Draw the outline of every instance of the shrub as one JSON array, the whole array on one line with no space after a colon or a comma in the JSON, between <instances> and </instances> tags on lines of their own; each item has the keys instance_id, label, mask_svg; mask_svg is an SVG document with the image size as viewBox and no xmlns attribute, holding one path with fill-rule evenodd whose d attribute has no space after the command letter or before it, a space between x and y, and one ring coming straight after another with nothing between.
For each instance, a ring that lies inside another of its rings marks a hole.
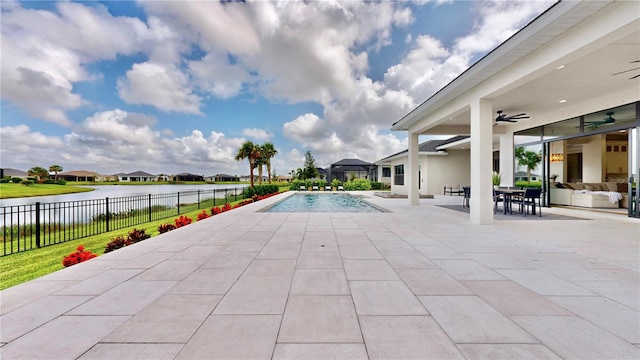
<instances>
[{"instance_id":1,"label":"shrub","mask_svg":"<svg viewBox=\"0 0 640 360\"><path fill-rule=\"evenodd\" d=\"M205 210L202 211L202 212L197 215L197 220L199 221L210 217L212 215L207 214Z\"/></svg>"},{"instance_id":2,"label":"shrub","mask_svg":"<svg viewBox=\"0 0 640 360\"><path fill-rule=\"evenodd\" d=\"M529 183L526 181L516 181L515 184L516 187L529 188L542 188L542 183L539 181L533 181L530 183Z\"/></svg>"},{"instance_id":3,"label":"shrub","mask_svg":"<svg viewBox=\"0 0 640 360\"><path fill-rule=\"evenodd\" d=\"M34 184L34 181L32 180L27 179L23 179L20 181L20 185L21 184L25 186L28 186Z\"/></svg>"},{"instance_id":4,"label":"shrub","mask_svg":"<svg viewBox=\"0 0 640 360\"><path fill-rule=\"evenodd\" d=\"M62 262L63 266L68 267L91 259L97 257L97 255L89 251L85 251L84 246L80 245L75 252L71 253L64 258Z\"/></svg>"},{"instance_id":5,"label":"shrub","mask_svg":"<svg viewBox=\"0 0 640 360\"><path fill-rule=\"evenodd\" d=\"M19 183L23 180L22 179L18 177L15 177L11 178L11 181L14 183Z\"/></svg>"},{"instance_id":6,"label":"shrub","mask_svg":"<svg viewBox=\"0 0 640 360\"><path fill-rule=\"evenodd\" d=\"M297 179L296 180L292 180L294 181L290 184L289 190L292 191L298 191L300 187L300 185L304 185L306 184L302 181Z\"/></svg>"},{"instance_id":7,"label":"shrub","mask_svg":"<svg viewBox=\"0 0 640 360\"><path fill-rule=\"evenodd\" d=\"M212 216L215 215L222 213L222 211L221 207L217 206L210 208L211 214Z\"/></svg>"},{"instance_id":8,"label":"shrub","mask_svg":"<svg viewBox=\"0 0 640 360\"><path fill-rule=\"evenodd\" d=\"M146 234L146 229L138 229L134 228L128 233L128 237L127 237L130 242L130 243L134 243L142 241L147 239L150 238L150 234Z\"/></svg>"},{"instance_id":9,"label":"shrub","mask_svg":"<svg viewBox=\"0 0 640 360\"><path fill-rule=\"evenodd\" d=\"M67 181L65 180L58 180L54 182L56 183L54 184L61 185L66 185Z\"/></svg>"},{"instance_id":10,"label":"shrub","mask_svg":"<svg viewBox=\"0 0 640 360\"><path fill-rule=\"evenodd\" d=\"M253 187L248 187L244 188L243 193L243 198L251 198L255 195L265 195L277 192L279 191L279 187L274 184L265 184L261 185L256 185Z\"/></svg>"},{"instance_id":11,"label":"shrub","mask_svg":"<svg viewBox=\"0 0 640 360\"><path fill-rule=\"evenodd\" d=\"M5 178L1 178L3 179L0 179L0 183L7 183L11 180Z\"/></svg>"},{"instance_id":12,"label":"shrub","mask_svg":"<svg viewBox=\"0 0 640 360\"><path fill-rule=\"evenodd\" d=\"M347 181L344 185L344 189L346 190L351 191L357 190L362 191L370 190L371 188L371 184L369 180L365 179L355 179Z\"/></svg>"},{"instance_id":13,"label":"shrub","mask_svg":"<svg viewBox=\"0 0 640 360\"><path fill-rule=\"evenodd\" d=\"M230 203L226 202L222 208L222 212L228 211L232 209Z\"/></svg>"},{"instance_id":14,"label":"shrub","mask_svg":"<svg viewBox=\"0 0 640 360\"><path fill-rule=\"evenodd\" d=\"M185 216L180 216L180 217L175 219L174 221L175 223L175 227L178 228L191 224L192 221L193 220Z\"/></svg>"},{"instance_id":15,"label":"shrub","mask_svg":"<svg viewBox=\"0 0 640 360\"><path fill-rule=\"evenodd\" d=\"M122 236L117 236L113 238L106 244L104 252L105 254L112 251L116 250L129 245L132 243L129 239Z\"/></svg>"},{"instance_id":16,"label":"shrub","mask_svg":"<svg viewBox=\"0 0 640 360\"><path fill-rule=\"evenodd\" d=\"M53 179L47 179L45 180L41 183L48 184L54 184L57 182Z\"/></svg>"},{"instance_id":17,"label":"shrub","mask_svg":"<svg viewBox=\"0 0 640 360\"><path fill-rule=\"evenodd\" d=\"M160 234L170 231L175 229L176 227L175 225L168 223L164 224L159 225L158 230Z\"/></svg>"}]
</instances>

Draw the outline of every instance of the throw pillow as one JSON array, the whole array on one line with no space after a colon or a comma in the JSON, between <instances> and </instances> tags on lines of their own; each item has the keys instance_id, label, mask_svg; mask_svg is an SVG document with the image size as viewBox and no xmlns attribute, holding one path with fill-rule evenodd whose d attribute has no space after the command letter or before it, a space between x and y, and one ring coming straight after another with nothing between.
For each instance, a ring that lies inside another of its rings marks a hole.
<instances>
[{"instance_id":1,"label":"throw pillow","mask_svg":"<svg viewBox=\"0 0 640 360\"><path fill-rule=\"evenodd\" d=\"M621 193L627 193L628 191L628 183L617 183L617 191Z\"/></svg>"},{"instance_id":2,"label":"throw pillow","mask_svg":"<svg viewBox=\"0 0 640 360\"><path fill-rule=\"evenodd\" d=\"M558 182L556 182L555 185L556 189L557 188L563 189L561 188L566 188L562 183Z\"/></svg>"},{"instance_id":3,"label":"throw pillow","mask_svg":"<svg viewBox=\"0 0 640 360\"><path fill-rule=\"evenodd\" d=\"M575 190L571 184L567 183L565 183L561 184L565 187L564 188L570 189L574 189Z\"/></svg>"},{"instance_id":4,"label":"throw pillow","mask_svg":"<svg viewBox=\"0 0 640 360\"><path fill-rule=\"evenodd\" d=\"M584 184L584 186L585 190L592 191L601 191L599 184Z\"/></svg>"},{"instance_id":5,"label":"throw pillow","mask_svg":"<svg viewBox=\"0 0 640 360\"><path fill-rule=\"evenodd\" d=\"M606 182L601 185L603 188L603 191L617 192L617 184L614 182ZM603 184L604 186L602 186Z\"/></svg>"},{"instance_id":6,"label":"throw pillow","mask_svg":"<svg viewBox=\"0 0 640 360\"><path fill-rule=\"evenodd\" d=\"M584 184L585 183L571 183L573 189L576 190L583 190L585 189Z\"/></svg>"}]
</instances>

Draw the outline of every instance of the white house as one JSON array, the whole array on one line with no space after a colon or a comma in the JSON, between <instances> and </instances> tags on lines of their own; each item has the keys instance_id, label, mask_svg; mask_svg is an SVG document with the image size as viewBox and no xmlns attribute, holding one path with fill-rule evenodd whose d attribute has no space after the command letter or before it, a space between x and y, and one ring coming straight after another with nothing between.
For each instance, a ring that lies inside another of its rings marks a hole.
<instances>
[{"instance_id":1,"label":"white house","mask_svg":"<svg viewBox=\"0 0 640 360\"><path fill-rule=\"evenodd\" d=\"M640 119L640 71L637 64L640 59L640 1L562 1L555 4L405 116L392 125L392 131L407 131L409 144L404 183L411 205L419 205L418 173L421 169L418 139L419 135L468 135L471 198L470 221L477 224L493 223L491 175L493 170L494 146L499 150L499 167L502 174L514 174L514 148L520 146L543 153L542 173L543 189L548 190L548 175L557 174L562 181L572 176L586 182L598 182L617 175L617 179L633 178L636 185L635 202L629 205L629 216L637 216L640 199L640 182L638 171ZM524 113L529 117L506 122L500 115L511 116ZM607 155L608 146L613 156L617 140L620 159ZM503 185L513 185L513 177L503 176Z\"/></svg>"},{"instance_id":2,"label":"white house","mask_svg":"<svg viewBox=\"0 0 640 360\"><path fill-rule=\"evenodd\" d=\"M447 145L453 145L468 138L467 136L456 136L446 140L431 140L419 144L418 158L418 190L420 195L432 195L442 193L445 184L469 184L470 179L469 164L469 149L462 149L446 150ZM408 195L408 189L405 174L408 161L408 149L374 162L378 167L378 177L382 182L391 186L391 194Z\"/></svg>"}]
</instances>

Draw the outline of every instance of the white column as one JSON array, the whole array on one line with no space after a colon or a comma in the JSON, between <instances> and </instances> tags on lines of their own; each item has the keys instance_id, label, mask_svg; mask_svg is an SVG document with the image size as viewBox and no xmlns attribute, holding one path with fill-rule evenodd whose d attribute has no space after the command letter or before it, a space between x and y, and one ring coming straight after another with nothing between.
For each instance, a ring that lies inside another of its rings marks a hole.
<instances>
[{"instance_id":1,"label":"white column","mask_svg":"<svg viewBox=\"0 0 640 360\"><path fill-rule=\"evenodd\" d=\"M493 224L493 218L492 182L491 180L493 155L492 151L493 118L492 101L484 99L479 99L470 103L471 143L470 155L471 165L471 189L470 212L470 221L475 224Z\"/></svg>"},{"instance_id":2,"label":"white column","mask_svg":"<svg viewBox=\"0 0 640 360\"><path fill-rule=\"evenodd\" d=\"M418 134L409 131L408 144L408 164L405 174L405 185L408 190L408 197L411 205L419 205L418 175L418 159L419 155L418 138Z\"/></svg>"},{"instance_id":3,"label":"white column","mask_svg":"<svg viewBox=\"0 0 640 360\"><path fill-rule=\"evenodd\" d=\"M500 162L500 172L502 175L501 185L506 186L514 186L514 150L513 133L509 132L506 134L501 134L500 137L499 162Z\"/></svg>"}]
</instances>

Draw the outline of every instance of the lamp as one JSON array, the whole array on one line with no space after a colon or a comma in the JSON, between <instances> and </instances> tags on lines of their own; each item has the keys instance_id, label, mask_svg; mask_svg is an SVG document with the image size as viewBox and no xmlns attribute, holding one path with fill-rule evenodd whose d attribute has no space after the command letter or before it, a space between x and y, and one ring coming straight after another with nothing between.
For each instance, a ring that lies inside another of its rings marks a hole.
<instances>
[{"instance_id":1,"label":"lamp","mask_svg":"<svg viewBox=\"0 0 640 360\"><path fill-rule=\"evenodd\" d=\"M553 153L555 154L551 154L551 162L562 162L564 159L564 154L560 153Z\"/></svg>"}]
</instances>

